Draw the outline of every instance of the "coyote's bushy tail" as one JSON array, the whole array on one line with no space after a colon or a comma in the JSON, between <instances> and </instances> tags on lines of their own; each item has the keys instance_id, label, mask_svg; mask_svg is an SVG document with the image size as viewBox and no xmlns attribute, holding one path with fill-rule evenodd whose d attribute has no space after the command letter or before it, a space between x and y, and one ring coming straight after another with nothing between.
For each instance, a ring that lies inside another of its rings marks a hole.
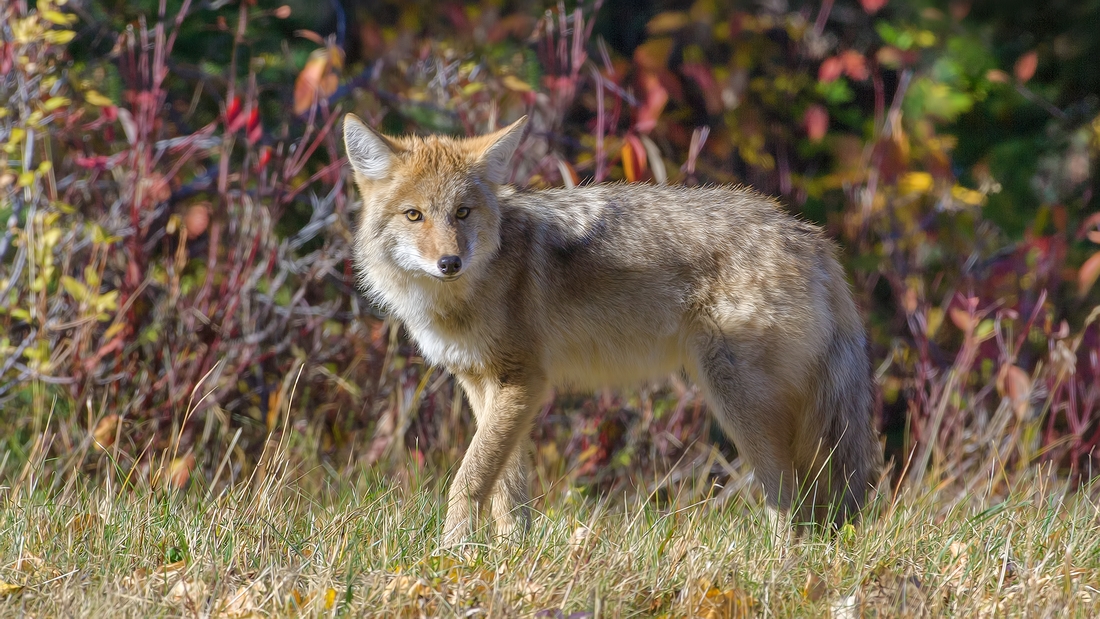
<instances>
[{"instance_id":1,"label":"coyote's bushy tail","mask_svg":"<svg viewBox=\"0 0 1100 619\"><path fill-rule=\"evenodd\" d=\"M858 516L878 479L882 465L882 455L872 419L873 389L863 330L845 330L842 326L833 336L813 384L809 410L804 418L803 431L795 456L795 466L802 484L794 511L803 521L812 520L820 524L840 525Z\"/></svg>"}]
</instances>

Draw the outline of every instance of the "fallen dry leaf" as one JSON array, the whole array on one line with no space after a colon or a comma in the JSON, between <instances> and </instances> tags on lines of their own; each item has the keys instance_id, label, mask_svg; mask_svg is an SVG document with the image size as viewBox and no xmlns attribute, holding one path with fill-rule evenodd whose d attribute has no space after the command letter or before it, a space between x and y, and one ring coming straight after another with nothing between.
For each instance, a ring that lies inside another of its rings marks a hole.
<instances>
[{"instance_id":1,"label":"fallen dry leaf","mask_svg":"<svg viewBox=\"0 0 1100 619\"><path fill-rule=\"evenodd\" d=\"M756 612L757 602L750 594L735 587L722 588L715 586L709 579L701 578L687 584L682 591L682 595L690 616L708 619L737 619L754 616Z\"/></svg>"},{"instance_id":2,"label":"fallen dry leaf","mask_svg":"<svg viewBox=\"0 0 1100 619\"><path fill-rule=\"evenodd\" d=\"M74 516L68 521L67 526L75 536L82 534L98 524L101 518L98 514L92 513L87 513Z\"/></svg>"},{"instance_id":3,"label":"fallen dry leaf","mask_svg":"<svg viewBox=\"0 0 1100 619\"><path fill-rule=\"evenodd\" d=\"M190 578L182 577L169 589L166 597L169 602L193 610L200 608L205 600L207 593L207 587L202 581Z\"/></svg>"},{"instance_id":4,"label":"fallen dry leaf","mask_svg":"<svg viewBox=\"0 0 1100 619\"><path fill-rule=\"evenodd\" d=\"M93 432L93 438L94 442L98 448L105 451L114 444L117 432L120 417L116 414L110 414L103 417L96 425Z\"/></svg>"},{"instance_id":5,"label":"fallen dry leaf","mask_svg":"<svg viewBox=\"0 0 1100 619\"><path fill-rule=\"evenodd\" d=\"M164 468L157 472L155 481L167 486L178 489L184 488L187 484L190 478L191 472L195 466L196 460L193 453L190 453L174 459Z\"/></svg>"},{"instance_id":6,"label":"fallen dry leaf","mask_svg":"<svg viewBox=\"0 0 1100 619\"><path fill-rule=\"evenodd\" d=\"M807 580L803 590L804 597L811 602L815 602L821 599L827 591L827 587L824 579L819 575L811 571L807 575Z\"/></svg>"},{"instance_id":7,"label":"fallen dry leaf","mask_svg":"<svg viewBox=\"0 0 1100 619\"><path fill-rule=\"evenodd\" d=\"M586 548L595 540L596 536L592 529L584 525L578 525L571 536L569 541L570 555L572 556L581 552Z\"/></svg>"},{"instance_id":8,"label":"fallen dry leaf","mask_svg":"<svg viewBox=\"0 0 1100 619\"><path fill-rule=\"evenodd\" d=\"M415 599L426 596L430 593L431 589L428 583L423 579L404 574L397 574L386 586L383 592L385 599L389 600L402 597L409 599Z\"/></svg>"},{"instance_id":9,"label":"fallen dry leaf","mask_svg":"<svg viewBox=\"0 0 1100 619\"><path fill-rule=\"evenodd\" d=\"M232 594L221 599L216 606L219 610L217 616L229 619L243 619L261 616L260 609L260 601L266 592L266 587L262 581L256 580L237 588Z\"/></svg>"},{"instance_id":10,"label":"fallen dry leaf","mask_svg":"<svg viewBox=\"0 0 1100 619\"><path fill-rule=\"evenodd\" d=\"M858 597L854 594L834 600L830 606L830 617L833 619L858 619L860 616L860 606Z\"/></svg>"}]
</instances>

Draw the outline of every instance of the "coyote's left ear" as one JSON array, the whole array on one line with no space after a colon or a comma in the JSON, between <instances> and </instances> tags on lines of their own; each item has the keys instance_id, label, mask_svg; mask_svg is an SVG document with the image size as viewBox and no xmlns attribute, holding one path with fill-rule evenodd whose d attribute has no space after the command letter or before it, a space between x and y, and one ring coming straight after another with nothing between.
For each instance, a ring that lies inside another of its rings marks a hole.
<instances>
[{"instance_id":1,"label":"coyote's left ear","mask_svg":"<svg viewBox=\"0 0 1100 619\"><path fill-rule=\"evenodd\" d=\"M386 138L368 126L352 113L345 115L344 128L344 138L348 159L353 169L364 178L373 181L380 181L389 177L393 160L395 156L393 144Z\"/></svg>"},{"instance_id":2,"label":"coyote's left ear","mask_svg":"<svg viewBox=\"0 0 1100 619\"><path fill-rule=\"evenodd\" d=\"M509 126L490 134L477 138L475 142L480 149L480 155L478 160L484 167L487 180L495 184L505 184L508 180L511 161L522 137L528 117L524 116Z\"/></svg>"}]
</instances>

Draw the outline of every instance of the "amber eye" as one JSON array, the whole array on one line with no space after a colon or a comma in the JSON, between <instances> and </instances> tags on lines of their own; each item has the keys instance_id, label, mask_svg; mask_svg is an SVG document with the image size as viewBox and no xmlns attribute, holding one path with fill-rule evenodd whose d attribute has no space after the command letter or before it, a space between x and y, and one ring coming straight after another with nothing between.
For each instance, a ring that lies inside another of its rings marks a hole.
<instances>
[{"instance_id":1,"label":"amber eye","mask_svg":"<svg viewBox=\"0 0 1100 619\"><path fill-rule=\"evenodd\" d=\"M467 207L460 207L456 212L456 217L459 219L465 219L470 213L470 209Z\"/></svg>"},{"instance_id":2,"label":"amber eye","mask_svg":"<svg viewBox=\"0 0 1100 619\"><path fill-rule=\"evenodd\" d=\"M414 222L423 220L423 214L419 211L415 209L410 209L404 212L408 220Z\"/></svg>"}]
</instances>

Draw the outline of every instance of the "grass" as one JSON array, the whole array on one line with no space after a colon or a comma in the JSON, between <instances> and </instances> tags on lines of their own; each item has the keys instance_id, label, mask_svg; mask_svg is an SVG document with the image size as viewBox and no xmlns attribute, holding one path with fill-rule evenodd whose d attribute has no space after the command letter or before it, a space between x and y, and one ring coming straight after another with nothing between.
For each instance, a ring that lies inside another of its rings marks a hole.
<instances>
[{"instance_id":1,"label":"grass","mask_svg":"<svg viewBox=\"0 0 1100 619\"><path fill-rule=\"evenodd\" d=\"M283 449L253 476L213 492L197 478L184 491L159 489L134 477L126 486L76 473L37 477L32 466L3 486L0 511L0 616L223 616L534 616L538 617L759 616L1096 616L1100 611L1100 484L1072 490L1035 466L1010 482L1001 475L977 472L967 480L928 474L920 489L881 493L868 519L833 536L791 536L735 475L724 488L689 474L674 484L658 476L660 490L597 496L574 487L544 484L531 532L521 544L491 544L484 537L457 553L437 552L446 482L414 467L408 475L382 476L368 468L339 472L325 466L294 463Z\"/></svg>"}]
</instances>

